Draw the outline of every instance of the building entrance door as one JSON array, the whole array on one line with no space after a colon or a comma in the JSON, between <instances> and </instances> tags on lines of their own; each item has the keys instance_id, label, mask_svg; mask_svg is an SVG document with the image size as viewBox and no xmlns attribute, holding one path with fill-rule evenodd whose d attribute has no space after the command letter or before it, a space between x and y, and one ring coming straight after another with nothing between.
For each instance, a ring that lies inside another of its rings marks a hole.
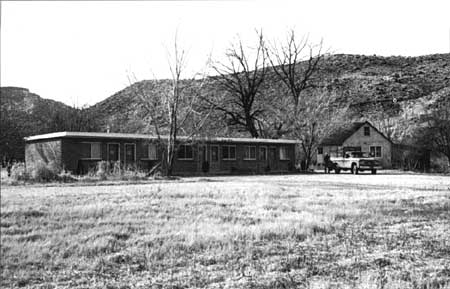
<instances>
[{"instance_id":1,"label":"building entrance door","mask_svg":"<svg viewBox=\"0 0 450 289\"><path fill-rule=\"evenodd\" d=\"M125 144L125 167L129 168L135 166L136 156L136 148L135 144Z\"/></svg>"},{"instance_id":2,"label":"building entrance door","mask_svg":"<svg viewBox=\"0 0 450 289\"><path fill-rule=\"evenodd\" d=\"M120 151L119 144L115 143L110 143L107 145L108 155L108 161L111 162L115 162L120 160Z\"/></svg>"},{"instance_id":3,"label":"building entrance door","mask_svg":"<svg viewBox=\"0 0 450 289\"><path fill-rule=\"evenodd\" d=\"M218 171L220 167L219 164L219 146L217 145L211 145L210 148L210 171Z\"/></svg>"},{"instance_id":4,"label":"building entrance door","mask_svg":"<svg viewBox=\"0 0 450 289\"><path fill-rule=\"evenodd\" d=\"M210 164L208 159L207 146L205 145L199 145L198 150L198 154L199 156L198 161L199 159L199 164L201 171L206 173L207 171L208 173Z\"/></svg>"},{"instance_id":5,"label":"building entrance door","mask_svg":"<svg viewBox=\"0 0 450 289\"><path fill-rule=\"evenodd\" d=\"M276 161L276 148L274 147L269 147L268 154L268 160L269 166L271 171L277 170Z\"/></svg>"}]
</instances>

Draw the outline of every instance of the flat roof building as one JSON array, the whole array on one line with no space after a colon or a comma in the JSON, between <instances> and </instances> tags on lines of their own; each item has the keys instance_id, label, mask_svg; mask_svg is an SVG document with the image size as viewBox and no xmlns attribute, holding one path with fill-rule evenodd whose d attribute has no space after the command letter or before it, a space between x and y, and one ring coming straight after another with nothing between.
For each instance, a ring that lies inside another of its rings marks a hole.
<instances>
[{"instance_id":1,"label":"flat roof building","mask_svg":"<svg viewBox=\"0 0 450 289\"><path fill-rule=\"evenodd\" d=\"M61 167L73 173L82 174L94 169L99 161L117 163L124 167L149 171L161 162L164 152L163 142L168 138L164 136L158 137L153 135L116 133L84 132L57 132L46 134L26 137L25 158L27 167L39 162L49 163L54 162ZM189 138L181 136L176 138L178 150L175 156L173 174L192 175L203 173L222 174L285 172L291 172L295 170L295 147L298 141L292 140L244 138L206 137Z\"/></svg>"}]
</instances>

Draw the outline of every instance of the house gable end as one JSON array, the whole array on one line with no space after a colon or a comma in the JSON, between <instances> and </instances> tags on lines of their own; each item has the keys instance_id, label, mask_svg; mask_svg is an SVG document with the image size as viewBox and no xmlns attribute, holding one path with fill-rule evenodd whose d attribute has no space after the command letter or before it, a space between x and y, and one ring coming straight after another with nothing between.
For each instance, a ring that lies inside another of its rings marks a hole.
<instances>
[{"instance_id":1,"label":"house gable end","mask_svg":"<svg viewBox=\"0 0 450 289\"><path fill-rule=\"evenodd\" d=\"M381 132L369 122L365 121L366 122L356 122L345 125L338 129L333 132L322 141L320 145L323 146L341 146L350 138L356 133L365 128L363 127L369 126L374 131L391 143L393 142Z\"/></svg>"}]
</instances>

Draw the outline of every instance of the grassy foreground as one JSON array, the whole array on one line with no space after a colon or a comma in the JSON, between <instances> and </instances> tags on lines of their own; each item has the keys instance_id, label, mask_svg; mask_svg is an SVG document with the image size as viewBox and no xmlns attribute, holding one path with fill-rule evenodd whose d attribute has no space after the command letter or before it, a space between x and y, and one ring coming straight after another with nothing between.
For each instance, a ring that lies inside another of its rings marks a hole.
<instances>
[{"instance_id":1,"label":"grassy foreground","mask_svg":"<svg viewBox=\"0 0 450 289\"><path fill-rule=\"evenodd\" d=\"M189 178L178 181L149 184L107 186L1 187L1 288L297 288L450 288L450 177L417 175L342 175L309 175Z\"/></svg>"}]
</instances>

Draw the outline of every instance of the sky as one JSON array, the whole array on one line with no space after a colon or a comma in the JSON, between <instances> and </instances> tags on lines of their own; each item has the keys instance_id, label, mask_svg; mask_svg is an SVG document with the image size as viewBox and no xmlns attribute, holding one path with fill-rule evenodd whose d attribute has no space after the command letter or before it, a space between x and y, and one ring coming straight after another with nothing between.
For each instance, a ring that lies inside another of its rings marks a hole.
<instances>
[{"instance_id":1,"label":"sky","mask_svg":"<svg viewBox=\"0 0 450 289\"><path fill-rule=\"evenodd\" d=\"M71 1L1 2L1 86L15 86L24 87L44 98L49 98L74 106L93 105L129 85L129 77L134 74L137 80L170 77L167 52L172 52L174 40L177 34L178 45L187 51L187 62L184 77L189 77L205 68L209 55L214 61L223 62L226 49L239 38L249 47L256 42L255 30L262 30L265 38L271 41L282 41L290 29L294 29L297 35L309 35L310 43L317 43L322 40L327 51L333 53L376 55L388 56L393 55L413 56L450 52L450 0L409 1L395 0L334 0L223 1L215 1Z\"/></svg>"}]
</instances>

